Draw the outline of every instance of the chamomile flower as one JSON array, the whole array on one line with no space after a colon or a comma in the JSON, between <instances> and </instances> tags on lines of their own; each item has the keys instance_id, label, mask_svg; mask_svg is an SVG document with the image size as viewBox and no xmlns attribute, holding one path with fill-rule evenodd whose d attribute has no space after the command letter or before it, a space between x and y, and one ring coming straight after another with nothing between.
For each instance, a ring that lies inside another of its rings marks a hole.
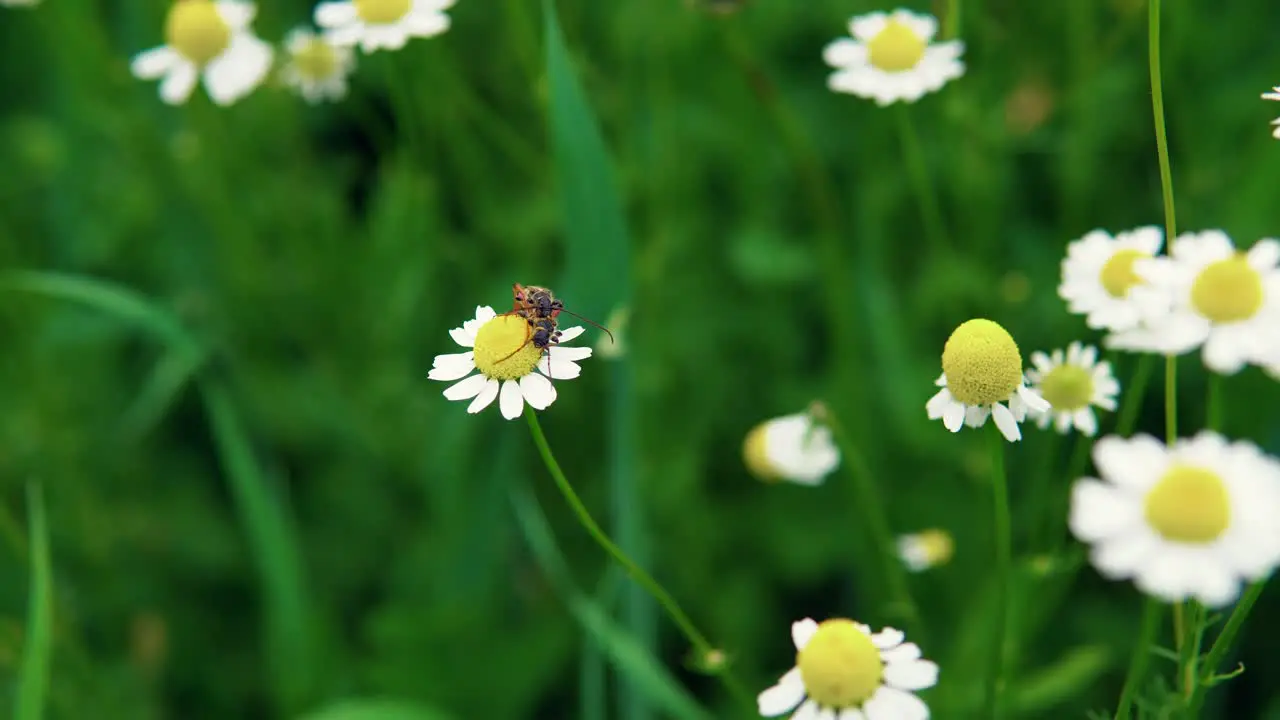
<instances>
[{"instance_id":1,"label":"chamomile flower","mask_svg":"<svg viewBox=\"0 0 1280 720\"><path fill-rule=\"evenodd\" d=\"M1280 101L1280 86L1278 86L1273 88L1273 92L1261 94L1263 99ZM1270 123L1275 127L1273 131L1273 137L1280 140L1280 117Z\"/></svg>"},{"instance_id":2,"label":"chamomile flower","mask_svg":"<svg viewBox=\"0 0 1280 720\"><path fill-rule=\"evenodd\" d=\"M827 80L830 90L875 100L878 105L885 106L898 101L915 102L928 92L936 91L949 81L961 77L965 67L959 58L963 51L963 42L955 40L931 44L937 29L937 21L930 15L917 15L903 8L889 13L877 12L855 17L848 23L852 38L841 38L827 45L823 53L825 62L837 69Z\"/></svg>"},{"instance_id":3,"label":"chamomile flower","mask_svg":"<svg viewBox=\"0 0 1280 720\"><path fill-rule=\"evenodd\" d=\"M833 442L829 429L815 422L811 413L799 413L771 419L758 425L749 432L744 440L743 453L746 466L756 477L767 481L786 480L805 485L817 485L839 465L840 454Z\"/></svg>"},{"instance_id":4,"label":"chamomile flower","mask_svg":"<svg viewBox=\"0 0 1280 720\"><path fill-rule=\"evenodd\" d=\"M41 0L0 0L0 6L13 7L33 7L38 4Z\"/></svg>"},{"instance_id":5,"label":"chamomile flower","mask_svg":"<svg viewBox=\"0 0 1280 720\"><path fill-rule=\"evenodd\" d=\"M256 12L254 4L235 0L176 0L167 14L164 31L166 44L140 53L131 62L132 73L143 81L163 78L159 90L160 98L167 104L182 104L188 99L198 79L202 79L209 96L217 105L229 105L244 97L260 84L269 72L272 58L271 46L253 35L250 26Z\"/></svg>"},{"instance_id":6,"label":"chamomile flower","mask_svg":"<svg viewBox=\"0 0 1280 720\"><path fill-rule=\"evenodd\" d=\"M897 540L898 555L910 572L920 572L949 562L954 553L954 541L951 535L944 530L934 528L900 536Z\"/></svg>"},{"instance_id":7,"label":"chamomile flower","mask_svg":"<svg viewBox=\"0 0 1280 720\"><path fill-rule=\"evenodd\" d=\"M1280 464L1249 442L1231 442L1208 430L1169 447L1145 434L1127 440L1112 435L1096 442L1092 455L1101 479L1083 478L1073 486L1069 525L1076 538L1091 545L1091 562L1103 576L1113 580L1133 579L1143 593L1170 602L1194 598L1211 607L1225 606L1237 597L1240 583L1266 577L1280 561Z\"/></svg>"},{"instance_id":8,"label":"chamomile flower","mask_svg":"<svg viewBox=\"0 0 1280 720\"><path fill-rule=\"evenodd\" d=\"M443 33L450 28L450 18L444 11L453 5L454 0L339 0L322 2L315 9L315 21L318 26L328 29L335 43L344 46L360 45L363 52L370 53L380 49L399 50L413 37L427 38Z\"/></svg>"},{"instance_id":9,"label":"chamomile flower","mask_svg":"<svg viewBox=\"0 0 1280 720\"><path fill-rule=\"evenodd\" d=\"M868 626L845 619L830 619L820 624L807 618L792 624L792 638L797 651L796 667L782 676L778 683L758 695L758 710L764 717L772 717L786 714L797 708L791 720L926 720L930 709L913 693L936 685L939 668L934 662L922 659L919 646L906 642L903 632L890 627L874 634Z\"/></svg>"},{"instance_id":10,"label":"chamomile flower","mask_svg":"<svg viewBox=\"0 0 1280 720\"><path fill-rule=\"evenodd\" d=\"M1026 372L1033 387L1051 407L1048 411L1031 413L1040 428L1046 428L1051 420L1059 433L1066 434L1074 427L1091 438L1099 429L1093 406L1115 412L1119 385L1113 376L1109 361L1097 361L1097 349L1072 341L1065 353L1060 349L1055 349L1050 356L1037 350L1030 355L1035 368Z\"/></svg>"},{"instance_id":11,"label":"chamomile flower","mask_svg":"<svg viewBox=\"0 0 1280 720\"><path fill-rule=\"evenodd\" d=\"M1136 261L1134 270L1165 297L1165 308L1150 313L1141 326L1107 336L1106 345L1114 348L1178 356L1202 346L1203 363L1216 373L1233 374L1249 363L1264 366L1270 364L1280 351L1280 240L1260 239L1247 253L1237 251L1229 237L1220 230L1182 234L1171 245L1171 256Z\"/></svg>"},{"instance_id":12,"label":"chamomile flower","mask_svg":"<svg viewBox=\"0 0 1280 720\"><path fill-rule=\"evenodd\" d=\"M1090 328L1122 331L1137 327L1143 318L1163 306L1163 295L1144 286L1143 280L1134 270L1135 260L1154 257L1160 250L1163 243L1163 232L1155 226L1146 226L1112 236L1105 231L1095 230L1068 245L1067 254L1061 265L1061 282L1058 289L1059 294L1068 304L1070 313L1086 315L1086 323Z\"/></svg>"},{"instance_id":13,"label":"chamomile flower","mask_svg":"<svg viewBox=\"0 0 1280 720\"><path fill-rule=\"evenodd\" d=\"M345 96L347 91L347 78L354 66L354 52L352 48L335 44L328 35L313 33L306 29L299 28L290 32L286 39L287 62L282 71L282 79L286 85L296 89L306 101L313 104L325 99L338 100Z\"/></svg>"},{"instance_id":14,"label":"chamomile flower","mask_svg":"<svg viewBox=\"0 0 1280 720\"><path fill-rule=\"evenodd\" d=\"M591 357L592 349L588 347L566 347L556 343L545 351L528 342L528 322L518 315L499 315L489 306L477 306L475 318L450 331L450 335L459 346L473 348L465 353L437 355L428 379L443 381L459 381L444 390L443 395L449 400L471 400L466 412L477 413L498 399L502 415L509 420L520 417L525 403L538 410L546 409L556 398L556 390L551 382L576 378L582 370L576 361ZM559 340L566 342L578 337L585 329L577 326L563 330Z\"/></svg>"},{"instance_id":15,"label":"chamomile flower","mask_svg":"<svg viewBox=\"0 0 1280 720\"><path fill-rule=\"evenodd\" d=\"M935 383L943 388L927 402L926 408L928 419L941 419L948 430L956 433L964 425L981 428L989 415L993 417L998 428L1009 442L1021 440L1019 425L1030 411L1046 411L1050 406L1040 395L1026 386L1019 349L1007 331L997 323L984 319L972 319L960 325L947 340L942 356L943 373Z\"/></svg>"}]
</instances>

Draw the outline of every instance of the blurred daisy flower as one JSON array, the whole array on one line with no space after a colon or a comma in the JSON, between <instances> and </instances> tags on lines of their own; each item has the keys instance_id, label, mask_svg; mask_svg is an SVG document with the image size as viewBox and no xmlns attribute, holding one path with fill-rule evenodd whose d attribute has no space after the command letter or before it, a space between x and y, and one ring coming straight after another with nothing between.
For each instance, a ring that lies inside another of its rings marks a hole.
<instances>
[{"instance_id":1,"label":"blurred daisy flower","mask_svg":"<svg viewBox=\"0 0 1280 720\"><path fill-rule=\"evenodd\" d=\"M1022 369L1022 359L1017 345L1005 329L995 322L984 319L972 319L960 325L947 340L942 356L943 373L935 383L943 388L927 402L926 408L928 419L941 419L948 430L956 433L965 424L975 428L984 425L988 416L993 416L997 427L1009 442L1021 440L1019 425L1030 411L1047 411L1050 405L1036 392L1026 387Z\"/></svg>"},{"instance_id":2,"label":"blurred daisy flower","mask_svg":"<svg viewBox=\"0 0 1280 720\"><path fill-rule=\"evenodd\" d=\"M41 0L0 0L0 6L11 7L33 7L38 4Z\"/></svg>"},{"instance_id":3,"label":"blurred daisy flower","mask_svg":"<svg viewBox=\"0 0 1280 720\"><path fill-rule=\"evenodd\" d=\"M809 412L775 418L759 424L746 435L743 447L744 461L750 472L758 478L768 481L785 480L806 485L817 485L839 465L840 454L833 442L829 429L817 423Z\"/></svg>"},{"instance_id":4,"label":"blurred daisy flower","mask_svg":"<svg viewBox=\"0 0 1280 720\"><path fill-rule=\"evenodd\" d=\"M521 416L525 403L538 410L546 409L556 398L556 390L551 381L576 378L582 370L576 361L591 357L592 349L588 347L567 347L557 344L543 350L527 342L529 326L525 318L510 314L498 315L490 306L477 306L475 318L450 331L450 335L458 345L473 349L463 353L437 355L428 379L443 381L459 381L444 390L443 395L450 400L472 400L466 411L474 414L489 406L497 397L502 415L510 421ZM577 326L563 330L559 340L566 343L581 334L584 328Z\"/></svg>"},{"instance_id":5,"label":"blurred daisy flower","mask_svg":"<svg viewBox=\"0 0 1280 720\"><path fill-rule=\"evenodd\" d=\"M1171 256L1142 260L1135 263L1135 271L1165 297L1165 308L1152 312L1139 327L1110 335L1106 340L1108 347L1178 356L1203 345L1203 362L1212 371L1223 374L1235 374L1247 363L1268 366L1280 355L1280 240L1260 239L1247 253L1237 251L1229 237L1220 230L1182 234L1171 244Z\"/></svg>"},{"instance_id":6,"label":"blurred daisy flower","mask_svg":"<svg viewBox=\"0 0 1280 720\"><path fill-rule=\"evenodd\" d=\"M938 90L947 82L963 75L964 67L959 58L963 50L963 42L956 40L930 44L937 30L937 21L929 15L917 15L903 8L889 14L877 12L855 17L848 23L852 38L841 38L827 45L823 53L825 62L836 69L828 79L830 90L875 100L878 105L885 106L897 101L915 102L926 93Z\"/></svg>"},{"instance_id":7,"label":"blurred daisy flower","mask_svg":"<svg viewBox=\"0 0 1280 720\"><path fill-rule=\"evenodd\" d=\"M313 104L325 99L338 100L345 96L347 89L347 78L354 66L354 53L351 48L337 45L327 35L313 33L306 29L300 28L292 31L286 38L287 63L282 71L282 79L286 85L296 89L306 101Z\"/></svg>"},{"instance_id":8,"label":"blurred daisy flower","mask_svg":"<svg viewBox=\"0 0 1280 720\"><path fill-rule=\"evenodd\" d=\"M314 18L317 25L330 31L333 40L337 45L348 46L359 44L363 52L370 53L380 49L398 50L402 48L411 37L431 37L446 32L450 26L450 18L444 11L453 5L454 0L341 0L321 2L315 9Z\"/></svg>"},{"instance_id":9,"label":"blurred daisy flower","mask_svg":"<svg viewBox=\"0 0 1280 720\"><path fill-rule=\"evenodd\" d=\"M141 80L163 79L158 93L166 104L181 104L188 99L198 79L202 79L209 96L217 105L229 105L247 95L265 79L271 67L272 51L271 46L253 35L250 26L256 12L254 4L233 0L176 0L169 10L164 27L165 45L142 52L132 60L131 72Z\"/></svg>"},{"instance_id":10,"label":"blurred daisy flower","mask_svg":"<svg viewBox=\"0 0 1280 720\"><path fill-rule=\"evenodd\" d=\"M944 530L934 528L901 536L896 540L899 557L911 572L920 572L949 562L954 553L954 541L951 535Z\"/></svg>"},{"instance_id":11,"label":"blurred daisy flower","mask_svg":"<svg viewBox=\"0 0 1280 720\"><path fill-rule=\"evenodd\" d=\"M1073 487L1069 523L1073 535L1091 546L1091 561L1102 575L1113 580L1133 578L1141 592L1172 603L1194 597L1211 608L1224 606L1236 599L1241 581L1253 581L1267 576L1280 561L1280 474L1280 464L1246 441L1231 443L1207 430L1190 439L1179 440L1172 448L1145 434L1128 439L1110 436L1097 441L1092 454L1101 479L1082 478Z\"/></svg>"},{"instance_id":12,"label":"blurred daisy flower","mask_svg":"<svg viewBox=\"0 0 1280 720\"><path fill-rule=\"evenodd\" d=\"M1280 101L1280 86L1278 86L1273 88L1273 92L1261 94L1263 99ZM1275 126L1273 133L1273 137L1280 140L1280 117L1270 123Z\"/></svg>"},{"instance_id":13,"label":"blurred daisy flower","mask_svg":"<svg viewBox=\"0 0 1280 720\"><path fill-rule=\"evenodd\" d=\"M1155 226L1146 226L1112 236L1101 230L1095 230L1068 245L1067 254L1061 265L1061 282L1058 293L1068 304L1070 313L1086 315L1086 323L1090 328L1122 331L1137 327L1144 316L1164 305L1163 295L1146 287L1133 267L1136 260L1154 257L1163 245L1163 232Z\"/></svg>"},{"instance_id":14,"label":"blurred daisy flower","mask_svg":"<svg viewBox=\"0 0 1280 720\"><path fill-rule=\"evenodd\" d=\"M1027 375L1033 387L1051 407L1046 411L1032 413L1039 427L1045 428L1052 420L1058 433L1066 434L1074 427L1089 437L1096 435L1098 424L1092 405L1114 413L1117 405L1116 398L1120 387L1113 375L1108 361L1097 361L1097 349L1074 341L1068 347L1065 354L1061 349L1053 350L1051 356L1037 350L1030 355L1035 369L1028 370Z\"/></svg>"},{"instance_id":15,"label":"blurred daisy flower","mask_svg":"<svg viewBox=\"0 0 1280 720\"><path fill-rule=\"evenodd\" d=\"M929 708L914 692L935 686L939 667L933 662L921 658L921 650L913 643L904 643L904 633L891 627L873 635L868 626L845 619L831 619L820 624L807 618L792 625L792 636L797 652L796 666L782 677L777 684L758 695L758 709L763 716L772 717L790 713L798 707L792 720L927 720Z\"/></svg>"}]
</instances>

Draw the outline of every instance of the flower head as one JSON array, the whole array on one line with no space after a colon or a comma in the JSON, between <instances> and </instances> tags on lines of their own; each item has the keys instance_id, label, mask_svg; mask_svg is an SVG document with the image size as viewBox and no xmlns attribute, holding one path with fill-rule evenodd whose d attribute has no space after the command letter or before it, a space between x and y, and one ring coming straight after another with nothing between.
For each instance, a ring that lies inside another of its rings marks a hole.
<instances>
[{"instance_id":1,"label":"flower head","mask_svg":"<svg viewBox=\"0 0 1280 720\"><path fill-rule=\"evenodd\" d=\"M198 78L202 79L210 98L218 105L230 105L245 96L261 83L269 72L272 56L271 46L253 35L250 26L256 12L254 4L235 0L176 0L167 14L164 31L166 44L140 53L132 61L131 70L136 77L146 80L163 78L159 91L161 99L168 104L181 104L189 98Z\"/></svg>"},{"instance_id":2,"label":"flower head","mask_svg":"<svg viewBox=\"0 0 1280 720\"><path fill-rule=\"evenodd\" d=\"M519 418L525 403L538 410L547 408L556 398L556 390L551 381L576 378L582 370L576 361L592 356L591 348L565 347L557 343L544 350L529 343L529 322L517 315L509 314L498 315L490 306L477 306L475 318L450 331L450 336L461 346L473 349L465 353L438 355L428 376L432 380L459 381L444 390L443 395L450 400L472 400L466 411L476 414L498 398L502 415L508 419ZM571 327L561 332L560 341L567 342L581 334L583 327Z\"/></svg>"},{"instance_id":3,"label":"flower head","mask_svg":"<svg viewBox=\"0 0 1280 720\"><path fill-rule=\"evenodd\" d=\"M900 536L897 540L897 545L899 557L910 571L919 572L949 562L954 553L954 541L951 535L944 530L935 528Z\"/></svg>"},{"instance_id":4,"label":"flower head","mask_svg":"<svg viewBox=\"0 0 1280 720\"><path fill-rule=\"evenodd\" d=\"M1133 265L1136 272L1164 297L1164 306L1152 308L1139 327L1107 336L1106 345L1114 348L1177 355L1202 347L1204 364L1215 372L1232 375L1248 363L1266 366L1280 353L1280 240L1261 239L1246 253L1237 251L1226 233L1214 230L1181 235L1171 244L1172 256L1140 260Z\"/></svg>"},{"instance_id":5,"label":"flower head","mask_svg":"<svg viewBox=\"0 0 1280 720\"><path fill-rule=\"evenodd\" d=\"M1072 313L1086 315L1086 324L1091 328L1121 331L1137 327L1144 316L1161 306L1164 296L1144 286L1144 281L1134 270L1134 261L1155 256L1163 245L1163 233L1158 227L1146 226L1112 236L1101 230L1095 230L1068 245L1067 254L1061 265L1061 281L1058 291Z\"/></svg>"},{"instance_id":6,"label":"flower head","mask_svg":"<svg viewBox=\"0 0 1280 720\"><path fill-rule=\"evenodd\" d=\"M1280 101L1280 86L1278 86L1273 88L1273 92L1261 94L1263 99ZM1273 133L1273 137L1280 140L1280 117L1270 123L1275 126Z\"/></svg>"},{"instance_id":7,"label":"flower head","mask_svg":"<svg viewBox=\"0 0 1280 720\"><path fill-rule=\"evenodd\" d=\"M763 716L772 717L788 713L799 706L792 720L824 719L851 720L926 720L929 716L928 706L913 693L931 687L937 683L938 665L921 657L921 650L913 643L904 643L904 633L890 627L873 634L868 626L845 619L832 619L819 624L807 618L792 625L792 636L797 652L796 666L782 677L777 684L758 696L758 709Z\"/></svg>"},{"instance_id":8,"label":"flower head","mask_svg":"<svg viewBox=\"0 0 1280 720\"><path fill-rule=\"evenodd\" d=\"M38 4L41 0L0 0L0 6L15 7L33 7Z\"/></svg>"},{"instance_id":9,"label":"flower head","mask_svg":"<svg viewBox=\"0 0 1280 720\"><path fill-rule=\"evenodd\" d=\"M306 101L313 104L325 99L340 100L347 93L347 78L354 66L354 51L349 47L336 45L327 34L315 34L301 27L292 31L286 39L287 63L282 72L282 78L285 84L296 89Z\"/></svg>"},{"instance_id":10,"label":"flower head","mask_svg":"<svg viewBox=\"0 0 1280 720\"><path fill-rule=\"evenodd\" d=\"M315 21L317 25L330 31L333 42L343 46L359 45L364 53L371 53L381 48L396 50L402 48L411 37L431 37L446 32L450 26L450 18L444 11L453 5L454 0L338 0L322 2L315 8Z\"/></svg>"},{"instance_id":11,"label":"flower head","mask_svg":"<svg viewBox=\"0 0 1280 720\"><path fill-rule=\"evenodd\" d=\"M1050 356L1038 351L1032 353L1031 359L1036 368L1027 372L1031 385L1051 407L1048 411L1032 413L1039 427L1045 428L1052 419L1058 432L1065 434L1074 426L1087 436L1094 436L1097 431L1097 419L1092 408L1096 406L1109 411L1115 411L1119 385L1113 376L1109 362L1097 360L1097 349L1074 341L1068 347L1064 356L1062 349L1055 349Z\"/></svg>"},{"instance_id":12,"label":"flower head","mask_svg":"<svg viewBox=\"0 0 1280 720\"><path fill-rule=\"evenodd\" d=\"M962 75L965 67L959 58L963 50L963 42L956 40L930 44L937 30L937 22L932 16L915 14L905 9L898 9L891 13L876 12L853 18L848 25L852 37L835 40L824 48L824 60L836 69L827 82L831 90L873 99L882 107L897 101L915 102L926 93L938 90L947 82Z\"/></svg>"},{"instance_id":13,"label":"flower head","mask_svg":"<svg viewBox=\"0 0 1280 720\"><path fill-rule=\"evenodd\" d=\"M746 435L743 447L744 460L749 470L760 479L770 481L782 479L805 485L817 485L839 465L840 455L832 440L830 430L818 423L809 412L775 418L759 424Z\"/></svg>"},{"instance_id":14,"label":"flower head","mask_svg":"<svg viewBox=\"0 0 1280 720\"><path fill-rule=\"evenodd\" d=\"M956 433L964 423L976 428L982 426L990 414L1005 438L1012 442L1022 439L1018 425L1030 411L1045 411L1050 406L1034 391L1026 387L1022 371L1022 360L1018 347L1010 335L997 323L984 319L973 319L961 324L946 341L942 357L943 373L935 383L943 388L928 401L926 408L929 419L942 419L947 429Z\"/></svg>"},{"instance_id":15,"label":"flower head","mask_svg":"<svg viewBox=\"0 0 1280 720\"><path fill-rule=\"evenodd\" d=\"M1236 599L1241 581L1253 581L1270 573L1280 560L1280 462L1265 455L1249 442L1230 442L1208 430L1169 447L1144 434L1127 440L1112 436L1101 439L1094 445L1093 458L1101 479L1083 478L1073 488L1069 524L1074 536L1092 545L1091 561L1103 576L1115 580L1132 578L1143 593L1171 602L1192 598L1218 608Z\"/></svg>"}]
</instances>

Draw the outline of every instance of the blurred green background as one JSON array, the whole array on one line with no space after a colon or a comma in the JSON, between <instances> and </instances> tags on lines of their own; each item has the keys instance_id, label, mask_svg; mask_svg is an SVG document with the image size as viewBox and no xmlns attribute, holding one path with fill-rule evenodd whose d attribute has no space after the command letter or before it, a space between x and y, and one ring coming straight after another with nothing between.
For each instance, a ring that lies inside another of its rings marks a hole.
<instances>
[{"instance_id":1,"label":"blurred green background","mask_svg":"<svg viewBox=\"0 0 1280 720\"><path fill-rule=\"evenodd\" d=\"M747 475L740 458L741 437L756 423L824 399L849 428L879 482L895 533L941 526L956 536L955 561L910 580L928 625L923 652L942 666L940 686L925 694L937 717L972 717L990 624L990 465L977 432L950 433L924 416L946 335L970 316L1001 321L1028 352L1096 339L1055 295L1065 243L1096 227L1117 231L1162 221L1146 59L1146 5L1138 0L962 1L966 76L914 105L886 108L828 91L821 51L853 14L892 7L862 1L559 0L571 74L547 74L543 6L533 0L459 0L450 33L359 60L350 98L313 109L279 87L264 87L230 109L215 109L198 90L186 107L168 108L127 69L132 55L161 43L165 3L45 0L40 7L0 12L0 267L86 276L138 294L137 299L80 283L5 285L0 309L0 716L10 711L28 629L28 482L39 482L47 509L54 596L47 718L292 718L354 698L394 698L397 707L335 709L325 718L595 719L730 718L734 705L719 683L686 667L688 645L588 539L552 486L523 425L444 400L426 372L477 304L506 307L512 281L555 286L570 308L603 322L621 303L631 307L622 360L591 359L542 418L552 446L592 511L670 590L756 693L794 663L788 624L807 615L886 622L858 508L839 472L820 488L764 485ZM1225 228L1241 246L1279 232L1280 149L1266 125L1280 110L1257 97L1280 80L1280 4L1168 2L1164 77L1179 228ZM1069 543L1055 556L1032 555L1033 508L1065 506L1067 458L1077 447L1031 428L1008 452L1019 563L1017 657L1010 686L1018 717L1075 717L1114 706L1135 633L1140 599L1130 585L1101 582ZM1273 650L1279 600L1265 593L1235 653L1248 672L1212 693L1206 718L1280 718ZM1280 386L1251 368L1228 382L1226 432L1280 453ZM938 193L950 250L929 244L897 130L909 117ZM607 185L568 80L576 80L598 117L627 227L614 222ZM1180 363L1183 432L1203 426L1204 377L1196 355ZM254 30L272 43L311 15L307 2L262 4ZM1138 426L1159 434L1164 404L1148 391ZM1135 358L1120 357L1116 374L1127 385Z\"/></svg>"}]
</instances>

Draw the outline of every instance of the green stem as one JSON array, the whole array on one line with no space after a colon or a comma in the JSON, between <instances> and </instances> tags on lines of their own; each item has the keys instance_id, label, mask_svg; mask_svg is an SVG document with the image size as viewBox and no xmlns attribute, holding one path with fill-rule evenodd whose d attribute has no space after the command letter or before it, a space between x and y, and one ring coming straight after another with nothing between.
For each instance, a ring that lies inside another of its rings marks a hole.
<instances>
[{"instance_id":1,"label":"green stem","mask_svg":"<svg viewBox=\"0 0 1280 720\"><path fill-rule=\"evenodd\" d=\"M1166 245L1171 244L1176 236L1175 206L1164 111L1164 105L1161 78L1160 55L1160 0L1149 0L1149 62L1153 110L1166 230Z\"/></svg>"},{"instance_id":2,"label":"green stem","mask_svg":"<svg viewBox=\"0 0 1280 720\"><path fill-rule=\"evenodd\" d=\"M1236 605L1219 635L1210 648L1201 667L1199 682L1194 690L1189 705L1191 710L1190 717L1196 717L1204 700L1205 691L1210 686L1219 666L1230 649L1244 622L1265 588L1266 579L1252 583Z\"/></svg>"},{"instance_id":3,"label":"green stem","mask_svg":"<svg viewBox=\"0 0 1280 720\"><path fill-rule=\"evenodd\" d=\"M1177 376L1176 356L1171 355L1166 357L1165 370L1165 424L1166 444L1171 446L1177 441L1177 398L1176 394Z\"/></svg>"},{"instance_id":4,"label":"green stem","mask_svg":"<svg viewBox=\"0 0 1280 720\"><path fill-rule=\"evenodd\" d=\"M898 123L905 161L908 167L921 211L922 220L931 251L937 253L948 253L949 243L945 231L937 193L928 169L924 153L908 109L903 103L898 105Z\"/></svg>"},{"instance_id":5,"label":"green stem","mask_svg":"<svg viewBox=\"0 0 1280 720\"><path fill-rule=\"evenodd\" d=\"M915 637L918 645L923 642L924 627L918 608L911 595L905 567L898 557L896 546L887 518L887 510L874 478L863 456L835 415L827 407L819 421L826 424L833 434L842 454L842 465L850 479L860 517L870 532L872 544L881 568L885 585L890 591L892 598L891 609L885 614L900 616L905 620L909 634Z\"/></svg>"},{"instance_id":6,"label":"green stem","mask_svg":"<svg viewBox=\"0 0 1280 720\"><path fill-rule=\"evenodd\" d=\"M1149 597L1145 602L1138 639L1134 647L1129 670L1115 714L1115 720L1128 720L1135 697L1140 688L1145 673L1152 647L1155 643L1159 625L1159 619L1162 607L1159 601Z\"/></svg>"},{"instance_id":7,"label":"green stem","mask_svg":"<svg viewBox=\"0 0 1280 720\"><path fill-rule=\"evenodd\" d=\"M536 446L543 461L565 499L581 524L606 553L615 561L660 604L692 645L699 660L710 657L716 650L696 627L670 594L651 576L627 556L607 535L593 518L567 479L551 450L535 413L531 410L526 410L525 414ZM729 689L740 701L754 712L757 707L754 699L727 669L721 669L718 674Z\"/></svg>"},{"instance_id":8,"label":"green stem","mask_svg":"<svg viewBox=\"0 0 1280 720\"><path fill-rule=\"evenodd\" d=\"M986 691L986 711L982 717L997 720L1001 715L1000 698L1003 691L1006 648L1006 636L1009 617L1009 609L1012 557L1011 536L1011 517L1009 507L1007 481L1004 465L1004 437L993 423L988 432L991 453L994 507L993 521L996 550L997 607L991 666Z\"/></svg>"},{"instance_id":9,"label":"green stem","mask_svg":"<svg viewBox=\"0 0 1280 720\"><path fill-rule=\"evenodd\" d=\"M942 37L945 40L953 39L959 36L961 15L960 10L961 0L948 0L946 15L944 19Z\"/></svg>"},{"instance_id":10,"label":"green stem","mask_svg":"<svg viewBox=\"0 0 1280 720\"><path fill-rule=\"evenodd\" d=\"M1154 366L1155 356L1150 354L1141 354L1138 358L1134 372L1128 387L1121 389L1124 397L1118 415L1116 430L1116 434L1122 437L1127 437L1135 427L1146 386L1150 379Z\"/></svg>"}]
</instances>

